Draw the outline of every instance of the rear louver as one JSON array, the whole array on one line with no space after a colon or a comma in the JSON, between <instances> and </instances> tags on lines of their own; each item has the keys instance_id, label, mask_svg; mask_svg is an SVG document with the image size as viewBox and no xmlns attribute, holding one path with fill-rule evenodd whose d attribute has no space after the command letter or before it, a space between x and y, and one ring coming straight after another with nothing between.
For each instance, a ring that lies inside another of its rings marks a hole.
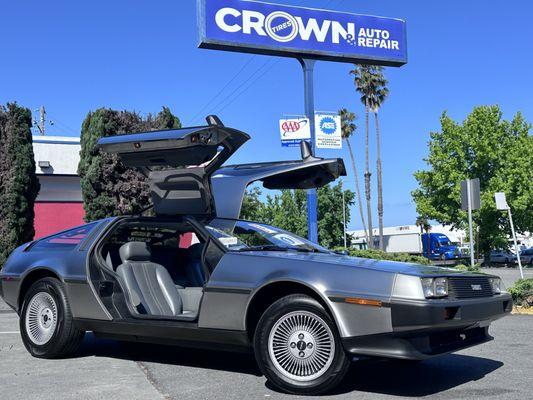
<instances>
[{"instance_id":1,"label":"rear louver","mask_svg":"<svg viewBox=\"0 0 533 400\"><path fill-rule=\"evenodd\" d=\"M480 276L482 277L451 277L449 280L449 297L456 298L468 298L489 297L493 295L492 288L488 278Z\"/></svg>"}]
</instances>

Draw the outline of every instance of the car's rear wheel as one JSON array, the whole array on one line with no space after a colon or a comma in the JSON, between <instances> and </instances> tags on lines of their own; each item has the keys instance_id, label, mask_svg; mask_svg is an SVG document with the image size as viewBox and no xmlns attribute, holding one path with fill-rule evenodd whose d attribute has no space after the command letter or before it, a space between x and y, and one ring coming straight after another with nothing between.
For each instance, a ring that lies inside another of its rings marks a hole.
<instances>
[{"instance_id":1,"label":"car's rear wheel","mask_svg":"<svg viewBox=\"0 0 533 400\"><path fill-rule=\"evenodd\" d=\"M75 326L69 304L63 284L59 280L52 278L44 278L34 283L25 295L20 320L20 329L23 342L26 348L33 356L41 358L56 358L68 356L77 350L86 332L80 330Z\"/></svg>"},{"instance_id":2,"label":"car's rear wheel","mask_svg":"<svg viewBox=\"0 0 533 400\"><path fill-rule=\"evenodd\" d=\"M270 382L278 388L286 392L297 394L320 394L332 389L340 382L348 370L350 362L343 349L335 324L321 304L309 296L297 294L284 297L274 303L265 311L258 324L254 338L254 345L256 357L260 368Z\"/></svg>"}]
</instances>

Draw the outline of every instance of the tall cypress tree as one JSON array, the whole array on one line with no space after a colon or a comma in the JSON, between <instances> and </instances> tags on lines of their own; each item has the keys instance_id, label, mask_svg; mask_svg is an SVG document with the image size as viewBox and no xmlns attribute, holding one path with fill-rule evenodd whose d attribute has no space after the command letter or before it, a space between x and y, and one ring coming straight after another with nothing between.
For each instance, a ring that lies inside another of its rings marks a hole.
<instances>
[{"instance_id":1,"label":"tall cypress tree","mask_svg":"<svg viewBox=\"0 0 533 400\"><path fill-rule=\"evenodd\" d=\"M8 103L6 107L0 105L0 268L2 267L10 253L18 246L33 239L34 233L34 203L40 189L40 185L35 172L35 163L32 142L32 135L31 131L32 121L30 110L19 106L15 103Z\"/></svg>"},{"instance_id":2,"label":"tall cypress tree","mask_svg":"<svg viewBox=\"0 0 533 400\"><path fill-rule=\"evenodd\" d=\"M151 203L149 189L144 176L132 169L125 167L116 155L106 154L95 148L97 141L102 137L128 133L164 129L174 129L182 127L180 121L166 106L162 111L155 116L149 114L144 118L135 112L114 110L103 108L89 113L82 124L80 162L77 170L80 175L86 221L91 221L115 215L133 214L139 212Z\"/></svg>"}]
</instances>

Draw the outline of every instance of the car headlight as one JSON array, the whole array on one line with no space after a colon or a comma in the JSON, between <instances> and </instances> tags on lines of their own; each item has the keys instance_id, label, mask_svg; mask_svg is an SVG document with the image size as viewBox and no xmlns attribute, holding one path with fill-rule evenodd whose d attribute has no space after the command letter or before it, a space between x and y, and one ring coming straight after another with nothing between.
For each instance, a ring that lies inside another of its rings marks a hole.
<instances>
[{"instance_id":1,"label":"car headlight","mask_svg":"<svg viewBox=\"0 0 533 400\"><path fill-rule=\"evenodd\" d=\"M503 286L500 278L494 277L493 278L489 278L490 283L492 288L492 292L495 294L500 294L502 291L502 286Z\"/></svg>"},{"instance_id":2,"label":"car headlight","mask_svg":"<svg viewBox=\"0 0 533 400\"><path fill-rule=\"evenodd\" d=\"M424 296L427 298L444 297L448 295L448 282L447 278L421 278L421 280Z\"/></svg>"}]
</instances>

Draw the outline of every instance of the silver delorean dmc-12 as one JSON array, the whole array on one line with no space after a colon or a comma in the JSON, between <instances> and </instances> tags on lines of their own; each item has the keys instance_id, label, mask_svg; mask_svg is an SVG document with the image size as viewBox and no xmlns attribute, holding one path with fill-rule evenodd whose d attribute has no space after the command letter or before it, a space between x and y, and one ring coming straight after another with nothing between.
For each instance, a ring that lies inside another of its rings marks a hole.
<instances>
[{"instance_id":1,"label":"silver delorean dmc-12","mask_svg":"<svg viewBox=\"0 0 533 400\"><path fill-rule=\"evenodd\" d=\"M150 184L155 216L121 216L100 220L22 245L11 254L0 274L0 295L20 315L20 329L24 345L33 356L45 358L63 357L75 352L87 330L96 335L129 341L169 343L218 349L253 351L262 372L277 387L290 393L315 394L329 390L341 381L355 355L418 361L490 341L489 324L512 310L511 296L503 290L499 277L430 266L356 258L332 252L307 240L273 226L238 219L246 186L259 180L268 189L318 188L346 174L342 159L314 158L305 142L302 146L302 160L221 166L249 137L246 133L224 126L216 116L209 116L207 126L105 137L98 141L100 151L117 154L125 165L136 168L146 176Z\"/></svg>"}]
</instances>

